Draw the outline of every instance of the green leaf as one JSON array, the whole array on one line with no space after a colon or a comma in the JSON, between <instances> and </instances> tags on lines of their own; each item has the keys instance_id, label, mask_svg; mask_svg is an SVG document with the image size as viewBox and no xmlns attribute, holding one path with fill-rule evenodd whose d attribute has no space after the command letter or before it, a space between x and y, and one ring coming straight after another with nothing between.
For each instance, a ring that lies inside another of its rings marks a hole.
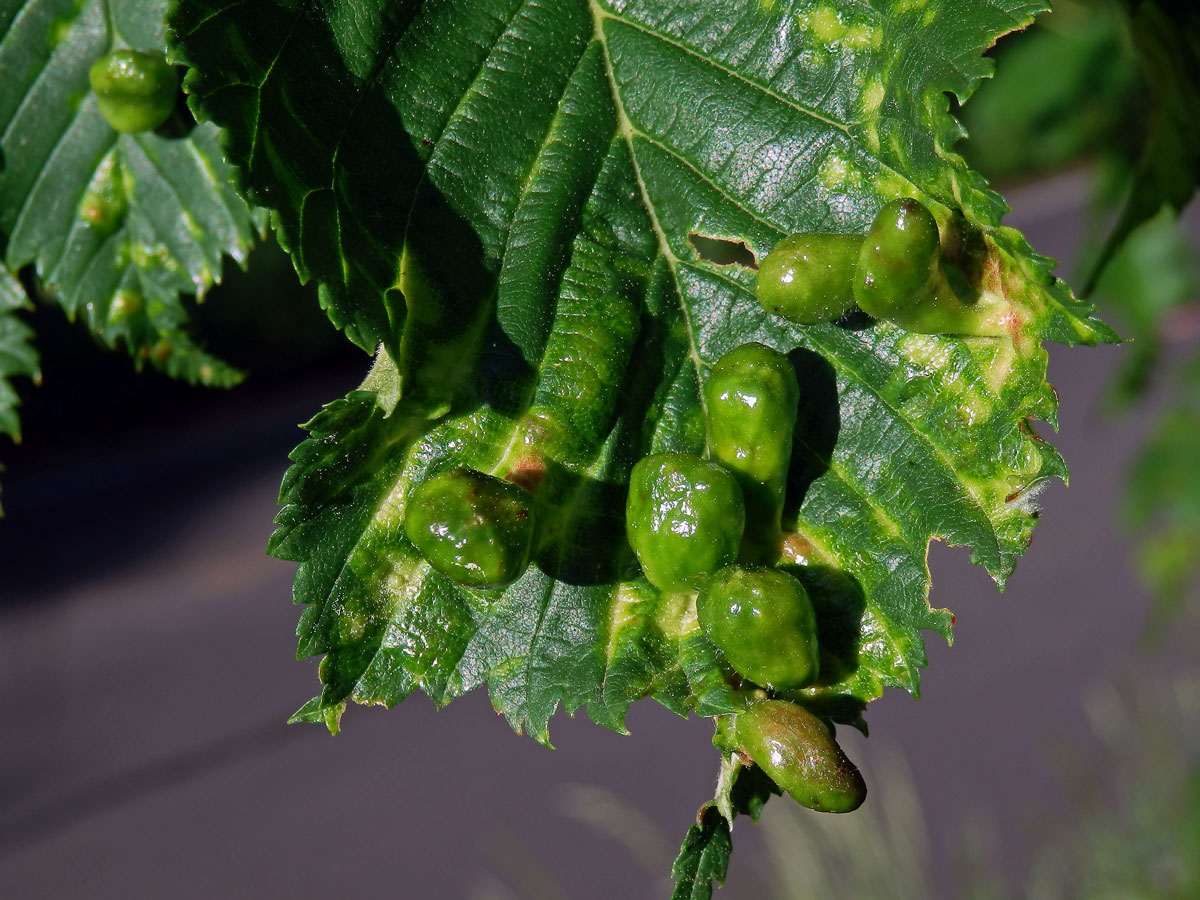
<instances>
[{"instance_id":1,"label":"green leaf","mask_svg":"<svg viewBox=\"0 0 1200 900\"><path fill-rule=\"evenodd\" d=\"M296 716L335 727L347 701L392 705L419 689L440 705L483 683L512 726L547 742L549 717L561 706L620 730L630 701L651 695L675 711L718 716L743 704L718 653L698 630L692 595L660 595L641 577L622 533L629 468L648 452L704 449L700 387L714 361L740 343L756 340L791 354L803 393L785 516L791 533L783 555L807 585L819 615L822 675L800 698L840 722L858 722L863 705L890 686L918 692L925 629L950 637L951 613L929 608L928 542L965 545L1001 586L1031 538L1038 486L1067 471L1059 455L1033 432L1030 419L1055 420L1042 340L1092 343L1116 338L1001 218L1007 207L950 148L963 132L948 112L947 91L964 102L991 68L982 51L1044 7L1024 0L903 2L878 10L856 1L674 4L661 0L386 2L177 0L170 17L195 111L227 128L229 151L253 200L272 206L300 272L320 278L329 315L362 347L382 346L365 385L317 415L284 483L272 554L300 562L294 596L302 605L298 655L321 655L322 693ZM755 300L753 270L699 258L689 235L743 242L759 258L790 231L864 232L885 200L915 195L932 209L975 289L1008 306L1010 339L912 335L884 322L791 326L766 314ZM403 536L406 497L429 472L454 463L509 478L535 492L545 512L535 566L503 593L466 590L430 570Z\"/></svg>"},{"instance_id":2,"label":"green leaf","mask_svg":"<svg viewBox=\"0 0 1200 900\"><path fill-rule=\"evenodd\" d=\"M697 816L697 821L689 828L672 868L672 878L677 882L671 900L710 900L714 881L720 884L724 882L732 849L732 835L733 819L738 815L746 815L756 822L764 805L772 795L778 795L782 792L759 767L742 765L735 757L723 760L717 798L702 807Z\"/></svg>"},{"instance_id":3,"label":"green leaf","mask_svg":"<svg viewBox=\"0 0 1200 900\"><path fill-rule=\"evenodd\" d=\"M714 805L706 805L700 812L697 823L689 828L677 858L672 867L672 878L677 882L671 900L711 900L714 882L723 883L727 873L729 858L732 852L730 824Z\"/></svg>"},{"instance_id":4,"label":"green leaf","mask_svg":"<svg viewBox=\"0 0 1200 900\"><path fill-rule=\"evenodd\" d=\"M1094 264L1084 291L1090 293L1108 261L1133 231L1165 207L1177 214L1188 204L1200 182L1200 54L1200 9L1188 0L1123 0L1122 4L1129 18L1129 29L1153 97L1148 134L1130 188L1129 197Z\"/></svg>"},{"instance_id":5,"label":"green leaf","mask_svg":"<svg viewBox=\"0 0 1200 900\"><path fill-rule=\"evenodd\" d=\"M19 442L21 436L19 420L15 411L20 401L12 384L13 377L25 376L35 380L41 379L38 356L33 344L33 330L17 315L17 311L31 309L32 305L19 281L5 269L0 268L0 432Z\"/></svg>"},{"instance_id":6,"label":"green leaf","mask_svg":"<svg viewBox=\"0 0 1200 900\"><path fill-rule=\"evenodd\" d=\"M1170 210L1164 209L1130 233L1105 268L1094 295L1114 318L1131 345L1124 354L1124 363L1110 391L1110 399L1118 406L1128 405L1143 397L1159 371L1163 348L1179 340L1180 324L1191 315L1200 291L1200 261L1196 257L1187 227ZM1186 404L1189 400L1184 391L1179 400Z\"/></svg>"},{"instance_id":7,"label":"green leaf","mask_svg":"<svg viewBox=\"0 0 1200 900\"><path fill-rule=\"evenodd\" d=\"M15 377L26 376L38 382L41 376L37 353L33 344L33 331L17 314L18 310L30 309L31 305L20 282L4 268L0 266L0 432L19 442L21 435L19 418L16 411L20 401L12 382Z\"/></svg>"},{"instance_id":8,"label":"green leaf","mask_svg":"<svg viewBox=\"0 0 1200 900\"><path fill-rule=\"evenodd\" d=\"M1146 430L1145 441L1129 472L1123 511L1133 542L1135 562L1142 580L1155 602L1145 630L1149 638L1160 639L1176 621L1188 600L1193 599L1200 567L1200 470L1194 462L1200 435L1200 357L1193 353L1181 356L1176 345L1187 341L1188 323L1198 312L1196 300L1200 287L1200 268L1186 226L1166 208L1134 230L1106 266L1095 295L1109 308L1133 343L1109 393L1114 405L1134 408L1153 384L1165 382L1169 385L1164 404Z\"/></svg>"},{"instance_id":9,"label":"green leaf","mask_svg":"<svg viewBox=\"0 0 1200 900\"><path fill-rule=\"evenodd\" d=\"M217 128L207 124L192 128L179 114L157 131L119 135L103 118L88 84L88 70L93 60L119 47L165 52L165 0L3 0L0 4L0 224L0 248L11 271L35 263L39 277L72 318L81 314L104 344L124 343L141 366L144 361L188 381L225 386L240 380L241 373L207 353L191 338L181 294L203 295L219 278L224 255L243 263L264 217L251 212L229 182L230 170L220 151Z\"/></svg>"}]
</instances>

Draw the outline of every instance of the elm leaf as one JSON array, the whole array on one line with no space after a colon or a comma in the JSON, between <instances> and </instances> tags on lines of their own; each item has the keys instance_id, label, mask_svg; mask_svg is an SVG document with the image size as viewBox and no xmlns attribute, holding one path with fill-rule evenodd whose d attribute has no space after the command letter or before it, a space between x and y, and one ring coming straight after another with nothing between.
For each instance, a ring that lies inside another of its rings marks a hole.
<instances>
[{"instance_id":1,"label":"elm leaf","mask_svg":"<svg viewBox=\"0 0 1200 900\"><path fill-rule=\"evenodd\" d=\"M745 704L726 665L697 627L693 595L659 593L642 578L624 537L623 512L630 468L648 452L704 450L701 386L715 360L742 342L759 341L790 355L803 395L787 494L782 561L805 582L818 613L822 658L819 682L795 695L835 721L860 724L862 708L889 686L918 692L925 630L950 638L951 613L929 608L928 544L936 539L968 547L1001 587L1031 538L1039 485L1067 473L1061 456L1035 433L1033 419L1054 423L1057 399L1045 379L1045 341L1088 344L1116 339L1017 232L1000 224L1007 207L952 149L964 132L949 112L947 93L964 103L991 69L983 51L1046 7L1026 0L865 3L855 0L676 3L665 0L406 0L176 0L169 20L194 112L226 129L228 152L252 201L271 207L301 275L318 278L329 317L378 358L364 385L314 417L284 482L272 554L298 562L299 656L320 655L322 691L295 716L336 728L347 701L392 706L419 689L440 705L482 685L514 728L547 743L549 719L561 707L621 731L629 702L649 695L680 714L722 715ZM922 335L864 319L800 327L772 318L755 302L753 269L700 258L694 236L737 243L761 258L788 232L865 232L878 208L894 197L915 196L931 209L971 288L1006 309L1004 339ZM533 566L505 591L469 590L432 571L404 536L405 504L417 483L453 464L511 479L534 493L544 513Z\"/></svg>"}]
</instances>

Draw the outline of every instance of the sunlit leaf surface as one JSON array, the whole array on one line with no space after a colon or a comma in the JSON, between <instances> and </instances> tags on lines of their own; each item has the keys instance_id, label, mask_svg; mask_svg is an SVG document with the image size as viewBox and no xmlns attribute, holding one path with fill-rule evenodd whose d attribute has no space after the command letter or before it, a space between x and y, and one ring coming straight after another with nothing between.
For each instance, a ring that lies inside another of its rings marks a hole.
<instances>
[{"instance_id":1,"label":"sunlit leaf surface","mask_svg":"<svg viewBox=\"0 0 1200 900\"><path fill-rule=\"evenodd\" d=\"M629 702L650 695L675 710L714 715L742 704L716 651L699 632L690 595L660 595L643 580L622 533L626 483L631 466L649 451L704 449L699 388L716 358L744 341L761 341L790 354L803 390L786 513L791 535L782 551L814 595L820 621L821 681L802 692L808 705L850 722L888 685L917 692L925 629L950 636L951 614L928 606L927 544L935 538L966 547L1001 585L1032 536L1037 486L1066 469L1030 423L1056 417L1042 340L1091 343L1112 338L1015 231L999 225L1006 206L950 149L962 130L948 112L947 91L964 101L991 69L981 52L1043 7L1033 2L664 2L660 0L389 2L179 0L171 19L194 110L228 130L228 150L253 201L273 207L301 273L320 279L328 314L359 345L380 350L367 382L314 417L284 484L273 554L298 561L299 655L322 655L322 691L297 716L336 727L346 701L392 705L419 689L441 705L482 684L513 727L548 742L548 721L560 705L620 730ZM945 250L967 273L974 291L1003 307L1009 338L927 337L863 318L802 328L771 318L756 304L752 269L700 259L689 234L743 241L758 259L789 231L863 232L887 198L917 196L938 216ZM509 590L466 590L431 570L404 536L405 501L427 473L454 462L509 478L536 492L546 514L534 566Z\"/></svg>"}]
</instances>

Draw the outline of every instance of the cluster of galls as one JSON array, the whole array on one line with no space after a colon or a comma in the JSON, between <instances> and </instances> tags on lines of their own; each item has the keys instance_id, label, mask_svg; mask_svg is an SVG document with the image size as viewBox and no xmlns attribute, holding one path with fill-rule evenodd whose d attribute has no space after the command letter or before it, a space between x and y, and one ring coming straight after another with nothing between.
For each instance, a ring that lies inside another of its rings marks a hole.
<instances>
[{"instance_id":1,"label":"cluster of galls","mask_svg":"<svg viewBox=\"0 0 1200 900\"><path fill-rule=\"evenodd\" d=\"M820 669L817 618L805 587L794 575L774 566L781 544L781 518L800 390L789 358L759 343L747 343L718 360L703 388L708 458L686 453L663 453L644 458L632 469L626 514L627 535L648 580L664 592L696 591L696 615L702 630L749 689L747 709L723 720L714 743L753 761L801 804L820 811L845 812L861 806L867 790L861 776L835 743L830 727L803 707L788 701L768 698L768 692L794 691L814 684Z\"/></svg>"},{"instance_id":2,"label":"cluster of galls","mask_svg":"<svg viewBox=\"0 0 1200 900\"><path fill-rule=\"evenodd\" d=\"M759 343L746 343L723 356L713 368L703 388L707 455L673 452L645 456L632 469L626 511L626 535L647 580L664 593L694 593L699 627L742 681L747 708L720 721L715 744L754 762L801 804L820 811L843 812L858 808L867 792L860 774L839 748L827 723L800 705L777 696L814 685L820 670L817 616L803 583L778 565L782 540L781 518L800 394L794 368L785 355ZM854 307L916 332L982 334L988 330L977 310L957 299L942 264L939 229L930 211L913 199L903 199L884 205L867 235L809 234L786 237L765 259L758 275L759 300L770 312L806 325L838 318ZM417 485L407 501L405 535L433 568L461 584L480 589L506 588L526 571L535 541L536 507L534 496L511 482L470 469L453 467Z\"/></svg>"},{"instance_id":3,"label":"cluster of galls","mask_svg":"<svg viewBox=\"0 0 1200 900\"><path fill-rule=\"evenodd\" d=\"M878 212L867 235L809 233L789 235L781 240L764 259L757 275L758 300L767 311L800 325L834 321L857 307L874 318L890 321L911 332L996 337L1008 333L989 307L969 295L964 279L954 279L955 267L944 259L938 225L930 210L915 199L903 198L889 202Z\"/></svg>"}]
</instances>

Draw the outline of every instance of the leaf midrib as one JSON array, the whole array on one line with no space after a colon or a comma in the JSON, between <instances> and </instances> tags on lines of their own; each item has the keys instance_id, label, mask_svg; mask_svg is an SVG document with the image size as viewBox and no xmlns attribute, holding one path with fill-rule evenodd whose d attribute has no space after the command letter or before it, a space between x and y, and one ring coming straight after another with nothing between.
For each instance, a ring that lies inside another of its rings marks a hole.
<instances>
[{"instance_id":1,"label":"leaf midrib","mask_svg":"<svg viewBox=\"0 0 1200 900\"><path fill-rule=\"evenodd\" d=\"M849 131L849 125L824 115L817 111L779 93L769 86L749 78L745 75L709 57L703 55L693 48L639 22L598 7L597 0L588 0L589 7L603 18L607 18L640 32L680 51L723 73L731 79L740 82L757 91L766 95L806 116L813 118L842 132L849 138L853 139Z\"/></svg>"},{"instance_id":2,"label":"leaf midrib","mask_svg":"<svg viewBox=\"0 0 1200 900\"><path fill-rule=\"evenodd\" d=\"M617 117L618 132L625 142L641 200L654 232L660 253L666 261L671 271L672 281L688 338L688 354L696 373L697 385L701 382L703 367L695 340L695 328L685 299L679 288L677 269L680 262L672 250L648 191L633 144L634 127L626 112L617 83L603 23L605 18L622 21L601 8L595 0L587 0L593 23L593 37L600 45L604 61L606 74ZM702 413L707 417L706 402L702 391L698 391L698 400Z\"/></svg>"},{"instance_id":3,"label":"leaf midrib","mask_svg":"<svg viewBox=\"0 0 1200 900\"><path fill-rule=\"evenodd\" d=\"M670 46L775 101L842 133L850 143L866 156L875 161L881 168L907 183L909 178L897 170L879 155L878 151L862 141L852 129L882 117L877 115L845 123L821 114L816 109L797 102L767 85L746 76L701 53L695 49L643 24L597 7L597 0L588 0L589 7L597 14ZM675 157L683 158L654 138L638 130L624 114L623 104L620 111L632 132L659 146ZM752 211L746 209L740 202L730 199L733 205L759 221L765 221ZM610 63L608 70L615 98L619 95ZM606 62L609 62L606 38L601 38L605 51ZM780 226L772 224L772 229L783 232ZM716 188L722 195L728 197L726 190ZM885 16L885 20L894 21Z\"/></svg>"}]
</instances>

